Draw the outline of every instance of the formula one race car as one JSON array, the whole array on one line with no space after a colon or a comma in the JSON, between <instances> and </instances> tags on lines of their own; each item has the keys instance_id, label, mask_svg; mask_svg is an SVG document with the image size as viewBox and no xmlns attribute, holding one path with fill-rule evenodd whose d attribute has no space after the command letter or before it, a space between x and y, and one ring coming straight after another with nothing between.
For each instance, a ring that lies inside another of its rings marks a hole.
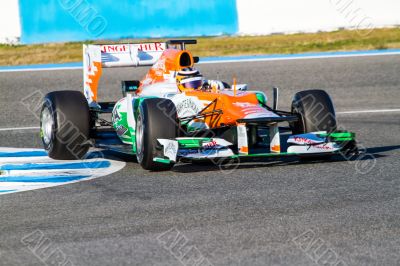
<instances>
[{"instance_id":1,"label":"formula one race car","mask_svg":"<svg viewBox=\"0 0 400 266\"><path fill-rule=\"evenodd\" d=\"M205 160L231 159L286 156L318 157L342 153L351 153L356 151L355 133L337 130L334 107L328 94L321 90L310 90L298 92L294 96L290 112L277 110L278 89L274 89L273 101L270 106L265 94L260 91L247 91L247 85L234 83L230 85L225 82L216 80L206 80L194 66L200 59L184 48L188 44L195 44L196 40L174 40L164 43L119 44L107 45L83 45L84 94L77 91L57 91L46 94L41 114L40 132L44 147L52 159L82 159L91 146L109 149L134 155L142 167L149 170L169 170L179 161L191 162ZM137 67L140 66L152 66L142 81L134 80L122 81L123 98L116 102L99 102L97 95L99 81L103 68L116 67Z\"/></svg>"}]
</instances>

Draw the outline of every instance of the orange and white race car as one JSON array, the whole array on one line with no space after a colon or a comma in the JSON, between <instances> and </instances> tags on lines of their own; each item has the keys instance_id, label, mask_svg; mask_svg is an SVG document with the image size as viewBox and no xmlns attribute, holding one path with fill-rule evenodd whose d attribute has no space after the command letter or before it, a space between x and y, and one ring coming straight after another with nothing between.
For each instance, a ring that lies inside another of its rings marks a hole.
<instances>
[{"instance_id":1,"label":"orange and white race car","mask_svg":"<svg viewBox=\"0 0 400 266\"><path fill-rule=\"evenodd\" d=\"M195 44L196 40L174 40L164 43L119 44L105 45L83 45L84 94L77 91L57 91L46 94L41 115L41 135L44 146L51 158L58 159L78 159L83 158L91 146L110 149L136 156L137 160L145 170L169 170L179 161L211 160L218 162L248 157L307 156L319 157L341 153L346 154L356 152L355 134L347 131L338 131L333 104L327 93L321 90L310 90L295 93L290 111L277 110L278 89L274 88L274 98L271 105L262 91L248 91L246 84L228 84L222 81L205 79L194 66L199 60L186 49L186 44ZM97 96L100 77L104 68L115 67L137 67L149 65L150 69L143 80L122 81L122 90L123 98L115 102L100 102ZM103 117L111 112L111 120Z\"/></svg>"}]
</instances>

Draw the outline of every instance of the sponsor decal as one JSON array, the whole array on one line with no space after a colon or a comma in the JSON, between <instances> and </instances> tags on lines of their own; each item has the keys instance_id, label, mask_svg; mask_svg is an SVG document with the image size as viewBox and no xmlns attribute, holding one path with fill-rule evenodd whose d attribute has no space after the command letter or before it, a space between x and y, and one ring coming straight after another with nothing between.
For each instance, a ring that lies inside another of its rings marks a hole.
<instances>
[{"instance_id":1,"label":"sponsor decal","mask_svg":"<svg viewBox=\"0 0 400 266\"><path fill-rule=\"evenodd\" d=\"M101 48L101 52L106 53L114 53L129 52L129 46L127 45L102 45Z\"/></svg>"},{"instance_id":2,"label":"sponsor decal","mask_svg":"<svg viewBox=\"0 0 400 266\"><path fill-rule=\"evenodd\" d=\"M336 150L335 148L329 145L325 144L323 144L314 146L317 150L318 149L330 151Z\"/></svg>"},{"instance_id":3,"label":"sponsor decal","mask_svg":"<svg viewBox=\"0 0 400 266\"><path fill-rule=\"evenodd\" d=\"M176 161L177 154L178 152L178 148L179 146L178 141L174 140L166 139L158 139L158 141L163 147L163 155L169 158L169 160L174 161Z\"/></svg>"},{"instance_id":4,"label":"sponsor decal","mask_svg":"<svg viewBox=\"0 0 400 266\"><path fill-rule=\"evenodd\" d=\"M116 132L118 136L124 136L128 131L129 130L122 125L118 125L116 128Z\"/></svg>"},{"instance_id":5,"label":"sponsor decal","mask_svg":"<svg viewBox=\"0 0 400 266\"><path fill-rule=\"evenodd\" d=\"M207 149L208 148L215 148L219 145L218 144L216 140L212 140L212 141L205 143L202 144L202 147Z\"/></svg>"},{"instance_id":6,"label":"sponsor decal","mask_svg":"<svg viewBox=\"0 0 400 266\"><path fill-rule=\"evenodd\" d=\"M137 48L139 50L137 51L148 52L153 52L164 51L165 49L165 44L163 43L155 42L157 43L153 43L133 44L131 47ZM104 53L125 53L130 51L130 44L120 44L118 45L101 45L101 52Z\"/></svg>"},{"instance_id":7,"label":"sponsor decal","mask_svg":"<svg viewBox=\"0 0 400 266\"><path fill-rule=\"evenodd\" d=\"M211 139L211 141L202 143L202 147L205 149L220 149L228 146L233 145L233 144L223 139L217 138L213 139Z\"/></svg>"},{"instance_id":8,"label":"sponsor decal","mask_svg":"<svg viewBox=\"0 0 400 266\"><path fill-rule=\"evenodd\" d=\"M312 144L319 143L313 140L302 137L294 137L294 142L304 144Z\"/></svg>"},{"instance_id":9,"label":"sponsor decal","mask_svg":"<svg viewBox=\"0 0 400 266\"><path fill-rule=\"evenodd\" d=\"M165 49L165 44L163 43L155 42L157 43L152 43L138 44L138 50L141 51L164 51Z\"/></svg>"},{"instance_id":10,"label":"sponsor decal","mask_svg":"<svg viewBox=\"0 0 400 266\"><path fill-rule=\"evenodd\" d=\"M178 146L173 142L169 142L165 148L164 151L164 155L168 157L169 158L176 158L177 150L178 150L176 146Z\"/></svg>"},{"instance_id":11,"label":"sponsor decal","mask_svg":"<svg viewBox=\"0 0 400 266\"><path fill-rule=\"evenodd\" d=\"M188 116L195 115L200 112L203 107L202 103L195 98L193 97L187 97L183 96L184 99L180 101L181 95L176 95L178 96L174 97L176 99L173 99L176 105L177 112L179 117L183 117ZM178 101L176 101L177 99L178 97Z\"/></svg>"},{"instance_id":12,"label":"sponsor decal","mask_svg":"<svg viewBox=\"0 0 400 266\"><path fill-rule=\"evenodd\" d=\"M340 146L334 143L330 142L329 143L325 143L316 145L309 145L305 146L295 145L289 146L287 152L291 153L290 152L302 154L321 153L327 153L334 152L340 150Z\"/></svg>"},{"instance_id":13,"label":"sponsor decal","mask_svg":"<svg viewBox=\"0 0 400 266\"><path fill-rule=\"evenodd\" d=\"M114 112L112 114L112 119L113 123L119 122L121 119L121 115L120 117L119 113L117 109L114 109Z\"/></svg>"},{"instance_id":14,"label":"sponsor decal","mask_svg":"<svg viewBox=\"0 0 400 266\"><path fill-rule=\"evenodd\" d=\"M126 103L126 98L121 98L115 105L112 114L112 120L113 124L115 124L121 121L122 117L121 113L125 113L127 112Z\"/></svg>"},{"instance_id":15,"label":"sponsor decal","mask_svg":"<svg viewBox=\"0 0 400 266\"><path fill-rule=\"evenodd\" d=\"M325 139L317 136L317 132L315 133L311 133L296 135L291 136L288 140L287 142L290 143L301 145L310 145L321 144L325 142Z\"/></svg>"}]
</instances>

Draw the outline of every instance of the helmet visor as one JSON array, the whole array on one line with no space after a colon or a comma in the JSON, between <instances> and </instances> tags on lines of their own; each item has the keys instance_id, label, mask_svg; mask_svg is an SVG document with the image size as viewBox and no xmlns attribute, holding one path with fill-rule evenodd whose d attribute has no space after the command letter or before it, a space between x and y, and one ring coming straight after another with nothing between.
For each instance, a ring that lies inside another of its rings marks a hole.
<instances>
[{"instance_id":1,"label":"helmet visor","mask_svg":"<svg viewBox=\"0 0 400 266\"><path fill-rule=\"evenodd\" d=\"M188 78L181 80L181 82L180 82L183 87L187 89L199 89L203 84L203 78L200 76L196 77Z\"/></svg>"}]
</instances>

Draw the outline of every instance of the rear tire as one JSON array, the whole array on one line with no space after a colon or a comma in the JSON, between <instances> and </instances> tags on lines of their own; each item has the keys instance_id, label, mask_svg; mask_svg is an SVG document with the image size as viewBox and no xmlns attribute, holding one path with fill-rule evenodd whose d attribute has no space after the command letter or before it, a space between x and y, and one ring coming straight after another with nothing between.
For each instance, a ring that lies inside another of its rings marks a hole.
<instances>
[{"instance_id":1,"label":"rear tire","mask_svg":"<svg viewBox=\"0 0 400 266\"><path fill-rule=\"evenodd\" d=\"M155 98L150 98L143 101L139 107L136 123L136 152L137 160L144 169L148 170L159 171L170 170L174 165L174 163L166 164L153 161L161 147L157 144L157 139L175 139L177 136L177 111L173 102L169 99Z\"/></svg>"},{"instance_id":2,"label":"rear tire","mask_svg":"<svg viewBox=\"0 0 400 266\"><path fill-rule=\"evenodd\" d=\"M82 159L86 154L89 148L89 134L90 128L89 123L90 119L89 108L86 100L83 94L77 91L57 91L48 93L45 97L41 112L40 121L40 133L44 148L47 151L50 158L61 160L73 160Z\"/></svg>"},{"instance_id":3,"label":"rear tire","mask_svg":"<svg viewBox=\"0 0 400 266\"><path fill-rule=\"evenodd\" d=\"M325 131L329 133L335 131L337 127L337 125L334 107L332 101L330 97L325 91L321 90L309 90L305 91L301 91L295 94L292 103L291 111L299 116L299 121L290 124L294 135L295 134L300 134L312 132Z\"/></svg>"}]
</instances>

